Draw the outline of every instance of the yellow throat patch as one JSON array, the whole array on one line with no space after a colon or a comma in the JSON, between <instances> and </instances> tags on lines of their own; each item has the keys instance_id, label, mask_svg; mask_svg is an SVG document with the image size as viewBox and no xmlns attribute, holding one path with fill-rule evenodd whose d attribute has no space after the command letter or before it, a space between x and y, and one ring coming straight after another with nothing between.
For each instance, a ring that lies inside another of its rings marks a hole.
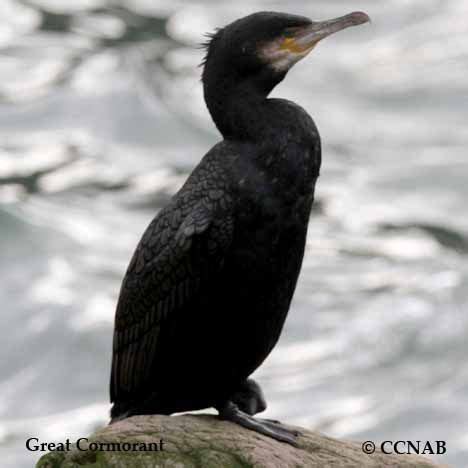
<instances>
[{"instance_id":1,"label":"yellow throat patch","mask_svg":"<svg viewBox=\"0 0 468 468\"><path fill-rule=\"evenodd\" d=\"M294 38L285 38L281 44L280 49L289 51L290 52L298 54L301 53L301 54L308 51L312 50L316 45L316 43L313 43L306 46L304 45L298 45Z\"/></svg>"}]
</instances>

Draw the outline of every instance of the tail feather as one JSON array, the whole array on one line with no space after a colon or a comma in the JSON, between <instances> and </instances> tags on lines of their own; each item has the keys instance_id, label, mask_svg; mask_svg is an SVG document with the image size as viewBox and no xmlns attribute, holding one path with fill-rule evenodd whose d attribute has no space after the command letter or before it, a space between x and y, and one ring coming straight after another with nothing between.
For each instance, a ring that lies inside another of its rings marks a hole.
<instances>
[{"instance_id":1,"label":"tail feather","mask_svg":"<svg viewBox=\"0 0 468 468\"><path fill-rule=\"evenodd\" d=\"M127 418L131 415L131 411L128 405L119 403L114 403L111 409L110 414L111 420L109 424L112 424Z\"/></svg>"},{"instance_id":2,"label":"tail feather","mask_svg":"<svg viewBox=\"0 0 468 468\"><path fill-rule=\"evenodd\" d=\"M170 414L176 411L170 410L166 407L160 404L157 393L154 392L145 398L137 400L127 401L115 401L111 409L110 414L111 419L110 424L127 418L131 416L138 415L163 414Z\"/></svg>"}]
</instances>

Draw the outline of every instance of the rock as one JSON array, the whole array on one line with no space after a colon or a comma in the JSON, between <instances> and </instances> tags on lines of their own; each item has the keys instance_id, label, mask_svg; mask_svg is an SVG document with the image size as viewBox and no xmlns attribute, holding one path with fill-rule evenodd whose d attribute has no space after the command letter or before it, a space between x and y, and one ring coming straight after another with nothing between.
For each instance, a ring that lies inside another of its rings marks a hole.
<instances>
[{"instance_id":1,"label":"rock","mask_svg":"<svg viewBox=\"0 0 468 468\"><path fill-rule=\"evenodd\" d=\"M132 417L101 429L80 443L81 451L74 447L70 451L60 452L51 452L43 456L36 465L37 468L220 468L339 468L348 467L365 468L369 467L416 468L433 468L438 466L424 457L412 455L388 455L378 451L371 455L363 453L361 443L337 440L318 433L299 428L302 434L299 438L299 449L282 443L209 415L193 415L167 416L156 415ZM152 451L109 451L109 443L146 444L153 442ZM107 444L107 450L91 451L85 449L93 442Z\"/></svg>"}]
</instances>

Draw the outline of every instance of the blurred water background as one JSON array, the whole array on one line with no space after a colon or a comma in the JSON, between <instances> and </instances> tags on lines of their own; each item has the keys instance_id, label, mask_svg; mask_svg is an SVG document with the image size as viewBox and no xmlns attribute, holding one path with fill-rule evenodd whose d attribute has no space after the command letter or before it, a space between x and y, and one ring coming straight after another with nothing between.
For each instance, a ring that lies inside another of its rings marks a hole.
<instances>
[{"instance_id":1,"label":"blurred water background","mask_svg":"<svg viewBox=\"0 0 468 468\"><path fill-rule=\"evenodd\" d=\"M266 390L270 416L321 430L329 435L360 440L447 440L447 455L438 460L460 467L468 466L468 344L468 215L468 125L468 3L463 0L335 0L293 1L73 0L1 0L0 7L0 256L1 288L0 437L2 467L30 468L40 454L26 451L24 442L29 436L51 441L82 436L107 421L109 368L114 310L120 283L134 247L155 212L166 203L204 153L219 139L204 105L199 81L202 34L254 10L280 10L324 19L361 9L373 17L373 25L350 29L326 40L290 73L273 94L297 101L313 115L324 141L323 167L317 190L317 205L310 226L306 256L295 299L280 344L256 375Z\"/></svg>"}]
</instances>

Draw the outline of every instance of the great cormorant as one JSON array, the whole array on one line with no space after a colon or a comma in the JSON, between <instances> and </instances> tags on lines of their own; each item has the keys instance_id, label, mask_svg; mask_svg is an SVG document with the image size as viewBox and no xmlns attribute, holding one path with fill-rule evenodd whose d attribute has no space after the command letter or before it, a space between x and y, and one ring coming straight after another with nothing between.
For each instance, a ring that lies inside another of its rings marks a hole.
<instances>
[{"instance_id":1,"label":"great cormorant","mask_svg":"<svg viewBox=\"0 0 468 468\"><path fill-rule=\"evenodd\" d=\"M291 66L308 54L321 39L339 30L370 21L365 13L357 12L329 21L315 22L305 17L273 12L259 12L240 19L217 31L209 40L202 78L207 107L223 139L206 154L179 191L151 222L137 247L124 278L116 311L110 389L112 422L132 415L145 414L166 414L215 407L222 418L294 445L297 434L274 422L252 417L266 406L260 387L249 377L270 353L279 338L292 299L302 262L309 218L321 162L321 146L319 134L311 117L298 105L287 100L268 98L269 93L285 76Z\"/></svg>"}]
</instances>

